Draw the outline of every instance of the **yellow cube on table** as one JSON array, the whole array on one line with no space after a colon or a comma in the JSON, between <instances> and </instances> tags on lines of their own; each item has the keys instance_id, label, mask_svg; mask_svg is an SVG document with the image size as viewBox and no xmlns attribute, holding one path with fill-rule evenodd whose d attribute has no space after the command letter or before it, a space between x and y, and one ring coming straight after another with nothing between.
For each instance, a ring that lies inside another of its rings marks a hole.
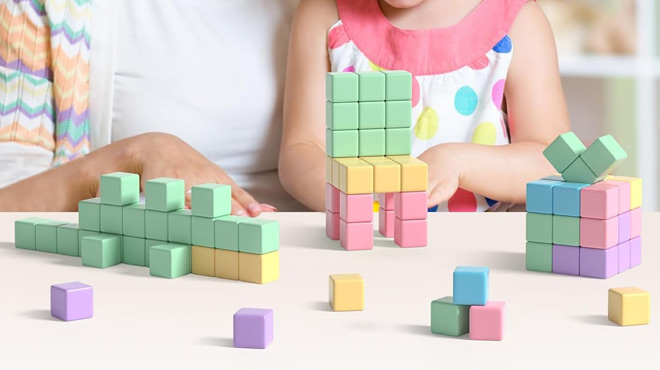
<instances>
[{"instance_id":1,"label":"yellow cube on table","mask_svg":"<svg viewBox=\"0 0 660 370\"><path fill-rule=\"evenodd\" d=\"M213 277L215 274L215 248L204 247L198 246L192 246L192 273L194 274Z\"/></svg>"},{"instance_id":2,"label":"yellow cube on table","mask_svg":"<svg viewBox=\"0 0 660 370\"><path fill-rule=\"evenodd\" d=\"M362 311L364 308L364 279L358 274L335 274L329 276L329 303L334 311Z\"/></svg>"},{"instance_id":3,"label":"yellow cube on table","mask_svg":"<svg viewBox=\"0 0 660 370\"><path fill-rule=\"evenodd\" d=\"M428 187L428 167L426 163L414 157L408 156L388 156L389 159L397 163L401 166L401 192L417 192L426 191Z\"/></svg>"},{"instance_id":4,"label":"yellow cube on table","mask_svg":"<svg viewBox=\"0 0 660 370\"><path fill-rule=\"evenodd\" d=\"M373 166L374 179L373 184L373 193L393 193L401 191L401 165L385 157L361 157L361 159Z\"/></svg>"},{"instance_id":5,"label":"yellow cube on table","mask_svg":"<svg viewBox=\"0 0 660 370\"><path fill-rule=\"evenodd\" d=\"M279 279L279 250L265 254L255 254L239 252L239 280L241 281L262 284L268 283Z\"/></svg>"},{"instance_id":6,"label":"yellow cube on table","mask_svg":"<svg viewBox=\"0 0 660 370\"><path fill-rule=\"evenodd\" d=\"M622 326L641 325L650 323L650 296L649 292L643 290L635 287L627 287L623 288L613 288L608 291L608 319Z\"/></svg>"},{"instance_id":7,"label":"yellow cube on table","mask_svg":"<svg viewBox=\"0 0 660 370\"><path fill-rule=\"evenodd\" d=\"M239 251L234 251L219 249L215 249L215 277L220 278L234 280L239 280Z\"/></svg>"}]
</instances>

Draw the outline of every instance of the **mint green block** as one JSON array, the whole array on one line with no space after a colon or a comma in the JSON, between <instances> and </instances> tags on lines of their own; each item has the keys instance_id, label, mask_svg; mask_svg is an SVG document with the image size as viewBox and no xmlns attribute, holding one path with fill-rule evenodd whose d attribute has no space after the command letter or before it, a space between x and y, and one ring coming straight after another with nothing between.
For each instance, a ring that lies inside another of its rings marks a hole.
<instances>
[{"instance_id":1,"label":"mint green block","mask_svg":"<svg viewBox=\"0 0 660 370\"><path fill-rule=\"evenodd\" d=\"M184 207L185 197L185 185L184 180L168 178L160 178L146 181L145 186L145 205L147 210L151 210L163 212L168 212L181 209Z\"/></svg>"},{"instance_id":2,"label":"mint green block","mask_svg":"<svg viewBox=\"0 0 660 370\"><path fill-rule=\"evenodd\" d=\"M231 186L220 184L205 184L201 185L192 186L191 195L192 198L191 203L192 215L200 217L214 218L229 215L231 212L231 205L232 199L231 190Z\"/></svg>"},{"instance_id":3,"label":"mint green block","mask_svg":"<svg viewBox=\"0 0 660 370\"><path fill-rule=\"evenodd\" d=\"M410 128L412 125L412 107L410 101L388 101L385 103L386 113L386 123L385 128Z\"/></svg>"},{"instance_id":4,"label":"mint green block","mask_svg":"<svg viewBox=\"0 0 660 370\"><path fill-rule=\"evenodd\" d=\"M79 242L78 241L79 251L79 255L80 257L82 243L82 239L85 237L90 236L98 236L103 235L99 232L79 229L79 234L78 238Z\"/></svg>"},{"instance_id":5,"label":"mint green block","mask_svg":"<svg viewBox=\"0 0 660 370\"><path fill-rule=\"evenodd\" d=\"M587 149L584 145L573 132L568 132L558 136L543 152L546 159L550 162L557 172L561 173L565 171L571 163L572 163Z\"/></svg>"},{"instance_id":6,"label":"mint green block","mask_svg":"<svg viewBox=\"0 0 660 370\"><path fill-rule=\"evenodd\" d=\"M333 102L354 102L358 101L358 74L347 72L330 72L326 74L326 100Z\"/></svg>"},{"instance_id":7,"label":"mint green block","mask_svg":"<svg viewBox=\"0 0 660 370\"><path fill-rule=\"evenodd\" d=\"M385 129L370 129L368 130L359 130L359 156L363 157L378 156L385 156Z\"/></svg>"},{"instance_id":8,"label":"mint green block","mask_svg":"<svg viewBox=\"0 0 660 370\"><path fill-rule=\"evenodd\" d=\"M526 269L530 271L548 272L552 272L553 262L553 245L549 243L526 242Z\"/></svg>"},{"instance_id":9,"label":"mint green block","mask_svg":"<svg viewBox=\"0 0 660 370\"><path fill-rule=\"evenodd\" d=\"M218 218L214 221L215 229L215 248L234 251L239 251L239 224L244 221L248 220L251 218L236 216L227 216Z\"/></svg>"},{"instance_id":10,"label":"mint green block","mask_svg":"<svg viewBox=\"0 0 660 370\"><path fill-rule=\"evenodd\" d=\"M36 225L40 223L50 221L42 218L32 217L29 218L23 219L15 221L15 244L16 248L34 250L36 250Z\"/></svg>"},{"instance_id":11,"label":"mint green block","mask_svg":"<svg viewBox=\"0 0 660 370\"><path fill-rule=\"evenodd\" d=\"M168 239L168 212L161 212L157 211L147 210L145 217L145 234L147 239L161 240L166 242Z\"/></svg>"},{"instance_id":12,"label":"mint green block","mask_svg":"<svg viewBox=\"0 0 660 370\"><path fill-rule=\"evenodd\" d=\"M256 218L244 219L239 224L239 252L258 254L265 254L279 250L279 223L276 221Z\"/></svg>"},{"instance_id":13,"label":"mint green block","mask_svg":"<svg viewBox=\"0 0 660 370\"><path fill-rule=\"evenodd\" d=\"M199 246L210 247L215 248L215 224L214 226L215 219L208 218L202 217L192 216L192 245Z\"/></svg>"},{"instance_id":14,"label":"mint green block","mask_svg":"<svg viewBox=\"0 0 660 370\"><path fill-rule=\"evenodd\" d=\"M552 243L553 231L552 233L553 219L553 215L549 214L540 214L528 212L526 218L526 237L527 241L543 243Z\"/></svg>"},{"instance_id":15,"label":"mint green block","mask_svg":"<svg viewBox=\"0 0 660 370\"><path fill-rule=\"evenodd\" d=\"M121 263L121 235L102 234L100 235L82 237L81 249L82 265L100 268L106 268Z\"/></svg>"},{"instance_id":16,"label":"mint green block","mask_svg":"<svg viewBox=\"0 0 660 370\"><path fill-rule=\"evenodd\" d=\"M453 296L449 296L431 301L431 333L458 337L469 332L469 316L470 306L466 305L457 305L453 303Z\"/></svg>"},{"instance_id":17,"label":"mint green block","mask_svg":"<svg viewBox=\"0 0 660 370\"><path fill-rule=\"evenodd\" d=\"M366 102L385 101L385 75L381 72L377 71L375 72L358 72L358 100L361 102Z\"/></svg>"},{"instance_id":18,"label":"mint green block","mask_svg":"<svg viewBox=\"0 0 660 370\"><path fill-rule=\"evenodd\" d=\"M63 255L73 256L80 257L79 230L78 224L67 224L58 227L57 232L57 253Z\"/></svg>"},{"instance_id":19,"label":"mint green block","mask_svg":"<svg viewBox=\"0 0 660 370\"><path fill-rule=\"evenodd\" d=\"M191 273L191 250L190 246L178 244L164 244L151 247L149 253L150 251L150 274L153 276L168 278L176 278Z\"/></svg>"},{"instance_id":20,"label":"mint green block","mask_svg":"<svg viewBox=\"0 0 660 370\"><path fill-rule=\"evenodd\" d=\"M359 115L359 129L383 129L385 126L385 102L382 101L378 102L360 102L358 107Z\"/></svg>"},{"instance_id":21,"label":"mint green block","mask_svg":"<svg viewBox=\"0 0 660 370\"><path fill-rule=\"evenodd\" d=\"M168 242L158 240L146 239L145 242L145 266L149 267L149 265L150 249L155 246L168 244Z\"/></svg>"},{"instance_id":22,"label":"mint green block","mask_svg":"<svg viewBox=\"0 0 660 370\"><path fill-rule=\"evenodd\" d=\"M337 103L326 101L326 127L335 130L353 130L358 129L359 121L359 107L357 102L345 103Z\"/></svg>"},{"instance_id":23,"label":"mint green block","mask_svg":"<svg viewBox=\"0 0 660 370\"><path fill-rule=\"evenodd\" d=\"M79 220L78 222L80 230L86 230L99 232L101 230L100 226L101 222L101 218L100 211L101 202L100 198L93 198L91 199L83 200L78 203Z\"/></svg>"},{"instance_id":24,"label":"mint green block","mask_svg":"<svg viewBox=\"0 0 660 370\"><path fill-rule=\"evenodd\" d=\"M57 227L64 225L69 223L55 220L50 220L39 223L35 226L36 236L36 250L44 252L57 253Z\"/></svg>"},{"instance_id":25,"label":"mint green block","mask_svg":"<svg viewBox=\"0 0 660 370\"><path fill-rule=\"evenodd\" d=\"M123 220L123 235L139 238L145 238L146 236L145 230L146 218L146 207L142 204L134 204L123 207L122 222Z\"/></svg>"},{"instance_id":26,"label":"mint green block","mask_svg":"<svg viewBox=\"0 0 660 370\"><path fill-rule=\"evenodd\" d=\"M553 215L553 239L552 243L562 245L580 247L580 217L563 216L559 215Z\"/></svg>"},{"instance_id":27,"label":"mint green block","mask_svg":"<svg viewBox=\"0 0 660 370\"><path fill-rule=\"evenodd\" d=\"M191 210L184 209L168 213L168 241L176 243L187 244L192 244L191 232L192 226L192 214Z\"/></svg>"},{"instance_id":28,"label":"mint green block","mask_svg":"<svg viewBox=\"0 0 660 370\"><path fill-rule=\"evenodd\" d=\"M566 182L570 182L588 184L592 184L602 180L605 176L598 176L592 172L592 171L586 164L579 156L573 163L569 165L567 169L562 173L562 177Z\"/></svg>"},{"instance_id":29,"label":"mint green block","mask_svg":"<svg viewBox=\"0 0 660 370\"><path fill-rule=\"evenodd\" d=\"M412 150L412 133L411 129L407 128L389 128L385 130L385 155L391 156L392 155L410 155Z\"/></svg>"},{"instance_id":30,"label":"mint green block","mask_svg":"<svg viewBox=\"0 0 660 370\"><path fill-rule=\"evenodd\" d=\"M101 202L104 204L108 204L118 206L122 206L136 203L139 201L140 185L140 180L138 174L119 172L107 174L101 176L100 180Z\"/></svg>"},{"instance_id":31,"label":"mint green block","mask_svg":"<svg viewBox=\"0 0 660 370\"><path fill-rule=\"evenodd\" d=\"M101 232L104 233L123 235L123 207L105 204L101 204Z\"/></svg>"},{"instance_id":32,"label":"mint green block","mask_svg":"<svg viewBox=\"0 0 660 370\"><path fill-rule=\"evenodd\" d=\"M384 71L385 77L385 85L386 91L385 98L387 101L408 100L412 100L412 75L406 71Z\"/></svg>"},{"instance_id":33,"label":"mint green block","mask_svg":"<svg viewBox=\"0 0 660 370\"><path fill-rule=\"evenodd\" d=\"M123 262L127 264L138 266L146 266L146 240L142 238L131 237L129 236L124 236L122 245L123 255Z\"/></svg>"},{"instance_id":34,"label":"mint green block","mask_svg":"<svg viewBox=\"0 0 660 370\"><path fill-rule=\"evenodd\" d=\"M345 157L358 157L359 139L358 130L347 130L335 131L328 128L326 131L326 152L328 156L336 158Z\"/></svg>"},{"instance_id":35,"label":"mint green block","mask_svg":"<svg viewBox=\"0 0 660 370\"><path fill-rule=\"evenodd\" d=\"M581 158L596 176L605 176L610 174L618 167L621 162L627 158L627 154L617 141L610 135L606 135L599 138L588 148L581 154Z\"/></svg>"}]
</instances>

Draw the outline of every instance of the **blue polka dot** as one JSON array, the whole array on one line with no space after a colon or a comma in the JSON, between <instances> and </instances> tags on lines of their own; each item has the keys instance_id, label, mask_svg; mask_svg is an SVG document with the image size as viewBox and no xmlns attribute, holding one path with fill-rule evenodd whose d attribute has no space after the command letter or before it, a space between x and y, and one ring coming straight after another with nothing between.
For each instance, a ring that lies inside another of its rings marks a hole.
<instances>
[{"instance_id":1,"label":"blue polka dot","mask_svg":"<svg viewBox=\"0 0 660 370\"><path fill-rule=\"evenodd\" d=\"M477 106L478 102L478 97L475 91L471 87L467 86L463 86L456 92L454 105L457 112L462 115L467 116L473 114Z\"/></svg>"},{"instance_id":2,"label":"blue polka dot","mask_svg":"<svg viewBox=\"0 0 660 370\"><path fill-rule=\"evenodd\" d=\"M435 206L428 208L428 212L437 212L438 209L438 205L435 205Z\"/></svg>"},{"instance_id":3,"label":"blue polka dot","mask_svg":"<svg viewBox=\"0 0 660 370\"><path fill-rule=\"evenodd\" d=\"M496 204L500 202L486 197L485 199L489 207L491 207Z\"/></svg>"},{"instance_id":4,"label":"blue polka dot","mask_svg":"<svg viewBox=\"0 0 660 370\"><path fill-rule=\"evenodd\" d=\"M512 44L511 40L507 34L503 39L502 39L493 47L493 51L500 53L507 53L511 52L512 48Z\"/></svg>"}]
</instances>

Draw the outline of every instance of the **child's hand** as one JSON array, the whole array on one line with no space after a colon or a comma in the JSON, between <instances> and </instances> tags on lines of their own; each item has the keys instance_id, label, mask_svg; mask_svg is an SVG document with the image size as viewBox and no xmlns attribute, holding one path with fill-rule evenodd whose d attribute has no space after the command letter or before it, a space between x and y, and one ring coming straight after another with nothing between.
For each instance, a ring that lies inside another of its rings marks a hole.
<instances>
[{"instance_id":1,"label":"child's hand","mask_svg":"<svg viewBox=\"0 0 660 370\"><path fill-rule=\"evenodd\" d=\"M420 155L418 158L428 164L428 207L432 207L450 199L458 189L461 176L459 157L456 152L452 150L451 144L441 144L430 148Z\"/></svg>"}]
</instances>

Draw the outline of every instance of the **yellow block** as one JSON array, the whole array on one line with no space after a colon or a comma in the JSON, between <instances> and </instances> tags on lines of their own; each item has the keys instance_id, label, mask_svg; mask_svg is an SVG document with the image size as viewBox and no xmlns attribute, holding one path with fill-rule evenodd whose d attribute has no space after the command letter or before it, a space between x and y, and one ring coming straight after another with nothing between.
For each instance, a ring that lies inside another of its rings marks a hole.
<instances>
[{"instance_id":1,"label":"yellow block","mask_svg":"<svg viewBox=\"0 0 660 370\"><path fill-rule=\"evenodd\" d=\"M239 279L242 281L263 284L278 280L279 278L279 250L262 255L246 253L239 253Z\"/></svg>"},{"instance_id":2,"label":"yellow block","mask_svg":"<svg viewBox=\"0 0 660 370\"><path fill-rule=\"evenodd\" d=\"M631 210L642 206L642 179L633 177L613 176L607 176L606 180L612 181L616 181L629 182L630 184L631 190L630 194L631 198Z\"/></svg>"},{"instance_id":3,"label":"yellow block","mask_svg":"<svg viewBox=\"0 0 660 370\"><path fill-rule=\"evenodd\" d=\"M360 274L335 274L329 276L329 301L330 305L334 311L362 311L364 308L364 281Z\"/></svg>"},{"instance_id":4,"label":"yellow block","mask_svg":"<svg viewBox=\"0 0 660 370\"><path fill-rule=\"evenodd\" d=\"M408 156L388 156L388 158L401 165L401 192L413 192L426 191L428 187L428 167L426 163L414 157Z\"/></svg>"},{"instance_id":5,"label":"yellow block","mask_svg":"<svg viewBox=\"0 0 660 370\"><path fill-rule=\"evenodd\" d=\"M340 179L340 167L342 163L359 163L362 161L357 157L344 157L340 158L332 158L332 185L339 189Z\"/></svg>"},{"instance_id":6,"label":"yellow block","mask_svg":"<svg viewBox=\"0 0 660 370\"><path fill-rule=\"evenodd\" d=\"M359 157L364 161L370 164L375 168L373 170L374 174L374 193L392 193L401 191L401 165L385 157Z\"/></svg>"},{"instance_id":7,"label":"yellow block","mask_svg":"<svg viewBox=\"0 0 660 370\"><path fill-rule=\"evenodd\" d=\"M346 194L368 194L373 193L373 166L358 158L344 158L335 160L339 162L339 189Z\"/></svg>"},{"instance_id":8,"label":"yellow block","mask_svg":"<svg viewBox=\"0 0 660 370\"><path fill-rule=\"evenodd\" d=\"M333 180L333 158L329 156L326 156L326 182L334 185Z\"/></svg>"},{"instance_id":9,"label":"yellow block","mask_svg":"<svg viewBox=\"0 0 660 370\"><path fill-rule=\"evenodd\" d=\"M608 291L608 319L622 326L639 325L649 324L650 320L650 296L649 292L643 290L635 287L628 287L624 288L613 288Z\"/></svg>"},{"instance_id":10,"label":"yellow block","mask_svg":"<svg viewBox=\"0 0 660 370\"><path fill-rule=\"evenodd\" d=\"M213 277L215 274L215 260L214 256L215 252L215 248L204 247L198 246L192 246L192 273L194 274Z\"/></svg>"},{"instance_id":11,"label":"yellow block","mask_svg":"<svg viewBox=\"0 0 660 370\"><path fill-rule=\"evenodd\" d=\"M239 252L220 249L215 249L215 277L220 278L234 280L239 280Z\"/></svg>"}]
</instances>

